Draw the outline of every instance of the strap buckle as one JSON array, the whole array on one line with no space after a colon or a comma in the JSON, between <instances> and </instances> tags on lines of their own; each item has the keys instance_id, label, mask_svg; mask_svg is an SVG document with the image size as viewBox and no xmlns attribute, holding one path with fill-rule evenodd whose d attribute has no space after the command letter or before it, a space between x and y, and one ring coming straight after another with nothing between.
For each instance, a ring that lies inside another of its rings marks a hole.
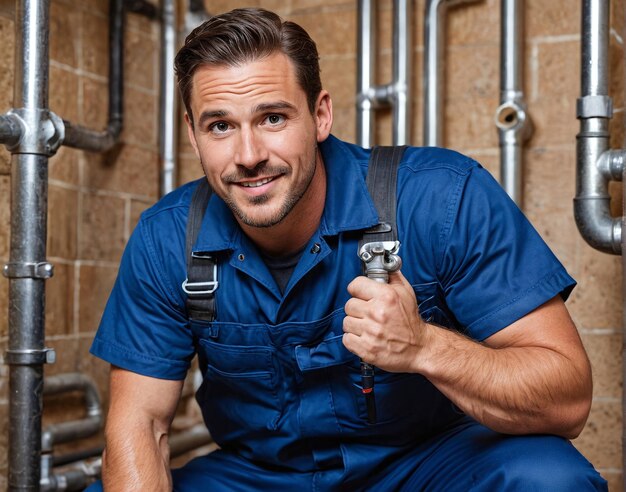
<instances>
[{"instance_id":1,"label":"strap buckle","mask_svg":"<svg viewBox=\"0 0 626 492\"><path fill-rule=\"evenodd\" d=\"M198 282L190 282L188 277L183 281L182 286L183 291L189 296L203 296L213 294L217 290L219 283L217 280L217 264L213 262L212 275L213 280Z\"/></svg>"}]
</instances>

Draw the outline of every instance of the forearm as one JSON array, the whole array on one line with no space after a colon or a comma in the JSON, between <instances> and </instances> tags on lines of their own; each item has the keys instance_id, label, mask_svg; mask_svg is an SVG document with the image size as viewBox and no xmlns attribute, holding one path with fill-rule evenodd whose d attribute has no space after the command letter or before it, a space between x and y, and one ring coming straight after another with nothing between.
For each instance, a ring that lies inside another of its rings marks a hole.
<instances>
[{"instance_id":1,"label":"forearm","mask_svg":"<svg viewBox=\"0 0 626 492\"><path fill-rule=\"evenodd\" d=\"M106 446L103 456L102 474L104 489L108 491L172 491L171 475L169 469L169 447L167 441L167 434L148 427L144 428L134 424L128 429L107 429L106 436Z\"/></svg>"},{"instance_id":2,"label":"forearm","mask_svg":"<svg viewBox=\"0 0 626 492\"><path fill-rule=\"evenodd\" d=\"M443 393L461 409L485 425L499 432L515 434L550 433L572 438L579 434L589 411L591 384L587 365L571 361L557 351L544 347L515 347L492 348L468 339L457 333L436 326L424 324L425 342L415 364L415 371L424 375Z\"/></svg>"}]
</instances>

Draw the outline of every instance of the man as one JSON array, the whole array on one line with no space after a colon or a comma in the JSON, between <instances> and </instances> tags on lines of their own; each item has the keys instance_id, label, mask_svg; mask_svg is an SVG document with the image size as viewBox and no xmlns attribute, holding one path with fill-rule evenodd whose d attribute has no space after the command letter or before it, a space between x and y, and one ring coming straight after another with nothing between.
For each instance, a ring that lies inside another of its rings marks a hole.
<instances>
[{"instance_id":1,"label":"man","mask_svg":"<svg viewBox=\"0 0 626 492\"><path fill-rule=\"evenodd\" d=\"M145 212L130 241L91 352L111 362L111 394L102 477L107 490L471 490L607 490L604 480L567 440L581 433L592 401L589 362L563 302L575 283L491 177L474 161L447 150L408 148L398 169L397 218L404 266L384 285L362 276L357 250L362 231L377 224L377 213L364 185L369 152L331 137L332 105L329 93L321 88L317 51L311 38L298 26L262 9L241 9L212 18L190 34L175 60L190 139L213 191L194 250L214 256L218 266L215 322L190 320L185 308L185 229L192 194L199 182L185 185ZM167 438L186 372L195 353L205 380L196 395L209 430L222 449L170 472ZM359 358L376 366L376 423L369 423L361 386Z\"/></svg>"}]
</instances>

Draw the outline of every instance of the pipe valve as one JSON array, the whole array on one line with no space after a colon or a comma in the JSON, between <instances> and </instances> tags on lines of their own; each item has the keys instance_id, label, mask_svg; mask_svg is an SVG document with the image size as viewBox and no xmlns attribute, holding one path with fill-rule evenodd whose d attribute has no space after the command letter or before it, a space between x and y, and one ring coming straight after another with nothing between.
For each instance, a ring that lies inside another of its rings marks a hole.
<instances>
[{"instance_id":1,"label":"pipe valve","mask_svg":"<svg viewBox=\"0 0 626 492\"><path fill-rule=\"evenodd\" d=\"M365 265L367 277L379 282L388 283L388 273L400 270L402 263L401 258L396 254L400 247L400 241L383 241L379 242L372 242L364 244L359 251L359 256Z\"/></svg>"}]
</instances>

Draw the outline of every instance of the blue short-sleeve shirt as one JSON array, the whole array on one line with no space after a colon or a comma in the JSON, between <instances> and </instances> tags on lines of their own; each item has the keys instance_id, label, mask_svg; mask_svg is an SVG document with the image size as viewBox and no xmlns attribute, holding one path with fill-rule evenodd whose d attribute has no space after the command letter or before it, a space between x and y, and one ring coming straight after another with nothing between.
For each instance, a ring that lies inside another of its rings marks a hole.
<instances>
[{"instance_id":1,"label":"blue short-sleeve shirt","mask_svg":"<svg viewBox=\"0 0 626 492\"><path fill-rule=\"evenodd\" d=\"M368 467L437 431L459 417L459 411L423 376L376 372L378 424L366 424L366 409L360 393L359 360L341 344L345 302L349 299L347 285L362 272L357 250L362 230L377 224L377 213L365 185L369 151L331 137L320 145L327 176L327 196L322 218L282 294L252 242L242 232L225 203L215 195L211 197L194 250L211 253L218 261L218 287L216 291L216 322L189 322L185 313L185 297L181 285L185 278L185 229L191 196L198 182L181 187L144 212L125 250L116 282L91 349L93 354L125 369L156 378L181 380L197 352L204 381L197 396L211 434L224 449L232 449L247 458L304 471L338 465ZM397 220L404 274L414 289L423 318L459 331L480 341L503 329L557 295L567 296L575 283L516 206L481 165L457 152L436 148L408 148L398 169Z\"/></svg>"}]
</instances>

